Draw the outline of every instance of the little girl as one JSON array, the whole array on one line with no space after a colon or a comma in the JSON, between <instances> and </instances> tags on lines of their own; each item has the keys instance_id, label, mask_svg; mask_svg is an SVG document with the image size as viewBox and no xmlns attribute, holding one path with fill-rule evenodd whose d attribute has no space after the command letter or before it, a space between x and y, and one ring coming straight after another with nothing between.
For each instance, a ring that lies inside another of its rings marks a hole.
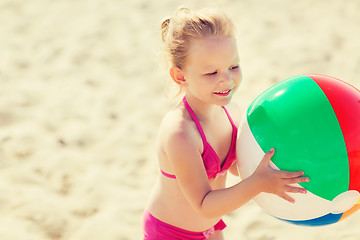
<instances>
[{"instance_id":1,"label":"little girl","mask_svg":"<svg viewBox=\"0 0 360 240\"><path fill-rule=\"evenodd\" d=\"M162 39L169 58L171 78L181 89L184 94L182 101L166 114L160 126L157 150L160 170L161 174L157 182L144 215L144 239L150 240L157 239L224 239L221 230L227 226L221 219L222 216L240 207L261 192L266 192L275 194L290 202L294 201L286 192L305 193L305 189L290 186L290 184L308 181L303 172L289 172L274 170L269 165L270 160L274 153L274 148L266 153L257 169L251 176L228 188L224 187L228 170L233 174L238 175L235 159L237 129L240 121L240 113L238 107L230 100L239 86L242 77L236 41L234 34L234 26L230 19L224 14L215 10L204 10L193 12L185 8L179 8L172 18L165 19L162 23Z\"/></svg>"}]
</instances>

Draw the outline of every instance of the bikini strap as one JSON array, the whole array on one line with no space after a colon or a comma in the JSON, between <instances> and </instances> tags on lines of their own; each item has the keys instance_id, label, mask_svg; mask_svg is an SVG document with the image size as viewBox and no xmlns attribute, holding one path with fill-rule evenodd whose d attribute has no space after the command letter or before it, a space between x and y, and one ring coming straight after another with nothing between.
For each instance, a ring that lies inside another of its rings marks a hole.
<instances>
[{"instance_id":1,"label":"bikini strap","mask_svg":"<svg viewBox=\"0 0 360 240\"><path fill-rule=\"evenodd\" d=\"M230 122L233 127L233 128L237 129L237 128L232 119L229 113L225 107L223 105L223 108Z\"/></svg>"},{"instance_id":2,"label":"bikini strap","mask_svg":"<svg viewBox=\"0 0 360 240\"><path fill-rule=\"evenodd\" d=\"M200 124L200 123L192 109L188 103L186 99L186 97L184 97L183 100L185 106L189 113L196 125L199 131L203 141L205 147L205 142L207 142L206 139L204 132Z\"/></svg>"},{"instance_id":3,"label":"bikini strap","mask_svg":"<svg viewBox=\"0 0 360 240\"><path fill-rule=\"evenodd\" d=\"M160 168L160 172L165 176L169 178L176 179L176 176L171 174L169 174L165 172L161 169Z\"/></svg>"}]
</instances>

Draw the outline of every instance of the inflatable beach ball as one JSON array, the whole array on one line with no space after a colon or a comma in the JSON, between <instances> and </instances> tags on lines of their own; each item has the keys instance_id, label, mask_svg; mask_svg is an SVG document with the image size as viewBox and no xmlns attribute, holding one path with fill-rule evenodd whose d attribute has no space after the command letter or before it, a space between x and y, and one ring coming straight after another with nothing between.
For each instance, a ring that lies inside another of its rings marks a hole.
<instances>
[{"instance_id":1,"label":"inflatable beach ball","mask_svg":"<svg viewBox=\"0 0 360 240\"><path fill-rule=\"evenodd\" d=\"M272 168L289 171L304 171L310 182L295 184L308 190L307 194L288 193L296 200L294 204L288 202L274 194L262 193L254 198L258 205L271 215L294 224L312 226L326 225L338 222L352 214L360 208L359 194L360 190L360 92L352 86L340 80L331 77L320 75L298 75L285 80L268 89L256 98L249 106L240 127L237 142L237 153L239 172L243 179L251 175L255 170L266 152L273 148L275 152L271 162Z\"/></svg>"}]
</instances>

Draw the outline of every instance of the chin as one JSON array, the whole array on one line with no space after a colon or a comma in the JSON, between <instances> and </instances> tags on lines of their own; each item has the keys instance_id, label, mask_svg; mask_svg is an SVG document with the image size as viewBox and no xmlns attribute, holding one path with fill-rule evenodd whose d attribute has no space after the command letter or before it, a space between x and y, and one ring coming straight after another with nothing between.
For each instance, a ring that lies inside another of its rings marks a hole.
<instances>
[{"instance_id":1,"label":"chin","mask_svg":"<svg viewBox=\"0 0 360 240\"><path fill-rule=\"evenodd\" d=\"M228 97L223 97L219 99L220 98L216 99L217 100L213 103L219 106L224 106L228 105L231 101L232 100L232 96L226 96Z\"/></svg>"}]
</instances>

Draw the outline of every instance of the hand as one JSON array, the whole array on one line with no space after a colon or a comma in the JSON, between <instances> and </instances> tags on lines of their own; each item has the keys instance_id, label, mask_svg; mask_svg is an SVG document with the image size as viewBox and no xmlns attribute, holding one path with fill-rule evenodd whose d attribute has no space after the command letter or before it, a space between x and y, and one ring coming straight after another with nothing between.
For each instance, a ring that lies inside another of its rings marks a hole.
<instances>
[{"instance_id":1,"label":"hand","mask_svg":"<svg viewBox=\"0 0 360 240\"><path fill-rule=\"evenodd\" d=\"M274 169L269 165L271 158L274 154L274 148L265 154L262 160L255 171L252 176L258 181L258 186L260 187L260 191L275 194L284 199L294 204L295 200L289 196L286 192L301 193L306 193L306 189L302 188L290 186L289 184L293 184L303 182L307 182L310 180L306 177L300 177L304 175L303 171L295 172L291 172L278 170Z\"/></svg>"}]
</instances>

